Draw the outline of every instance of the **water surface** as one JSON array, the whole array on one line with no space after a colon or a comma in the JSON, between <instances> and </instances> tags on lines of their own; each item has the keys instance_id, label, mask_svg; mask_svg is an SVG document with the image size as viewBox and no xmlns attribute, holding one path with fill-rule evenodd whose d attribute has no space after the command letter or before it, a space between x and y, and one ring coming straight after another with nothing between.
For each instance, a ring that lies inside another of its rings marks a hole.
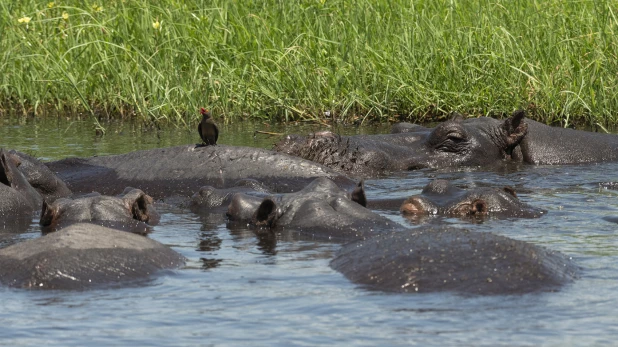
<instances>
[{"instance_id":1,"label":"water surface","mask_svg":"<svg viewBox=\"0 0 618 347\"><path fill-rule=\"evenodd\" d=\"M516 346L549 345L613 345L618 335L618 225L602 218L618 216L618 191L601 188L599 182L617 181L618 163L563 166L522 166L489 173L471 169L452 171L422 170L366 182L368 197L404 197L417 193L433 178L451 179L460 187L509 185L515 187L521 200L549 211L540 219L490 219L476 225L456 218L426 218L423 223L445 223L460 227L497 233L558 250L572 257L583 269L581 277L558 292L508 296L468 297L449 293L429 294L388 294L366 290L351 283L327 265L339 246L331 243L298 241L282 235L270 238L258 238L252 230L243 228L228 229L223 216L199 216L184 210L169 208L160 210L163 218L150 237L170 246L189 259L184 268L156 277L145 286L80 292L34 291L0 288L0 341L7 345L141 345L178 346L215 345L220 346L363 345L503 345ZM3 123L0 132L0 146L24 151L48 160L72 156L102 155L198 142L196 131L177 128L154 130L128 124L110 124L106 136L96 136L90 122L31 121ZM256 123L245 123L235 126L222 126L221 143L269 148L278 138L252 134L256 130L298 132L321 130L319 126L277 127ZM36 221L27 232L17 235L0 234L0 244L5 245L41 235ZM336 130L345 133L387 132L387 128L356 129L352 127ZM411 227L417 227L392 212L381 212L387 217Z\"/></svg>"}]
</instances>

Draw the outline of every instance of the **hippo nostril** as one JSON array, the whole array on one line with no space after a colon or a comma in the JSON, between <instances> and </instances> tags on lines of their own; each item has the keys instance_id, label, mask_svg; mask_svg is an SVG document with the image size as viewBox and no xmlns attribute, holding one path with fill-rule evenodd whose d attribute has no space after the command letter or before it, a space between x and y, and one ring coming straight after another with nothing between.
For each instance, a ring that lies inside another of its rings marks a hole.
<instances>
[{"instance_id":1,"label":"hippo nostril","mask_svg":"<svg viewBox=\"0 0 618 347\"><path fill-rule=\"evenodd\" d=\"M463 215L483 215L488 213L488 205L484 200L480 199L476 199L471 202L468 202L457 205L452 211L453 214Z\"/></svg>"},{"instance_id":2,"label":"hippo nostril","mask_svg":"<svg viewBox=\"0 0 618 347\"><path fill-rule=\"evenodd\" d=\"M255 212L252 218L252 223L257 226L274 227L276 223L277 205L272 199L267 198L263 200L263 201Z\"/></svg>"},{"instance_id":3,"label":"hippo nostril","mask_svg":"<svg viewBox=\"0 0 618 347\"><path fill-rule=\"evenodd\" d=\"M488 213L488 209L487 204L484 200L479 199L472 201L470 212L472 214L486 214Z\"/></svg>"}]
</instances>

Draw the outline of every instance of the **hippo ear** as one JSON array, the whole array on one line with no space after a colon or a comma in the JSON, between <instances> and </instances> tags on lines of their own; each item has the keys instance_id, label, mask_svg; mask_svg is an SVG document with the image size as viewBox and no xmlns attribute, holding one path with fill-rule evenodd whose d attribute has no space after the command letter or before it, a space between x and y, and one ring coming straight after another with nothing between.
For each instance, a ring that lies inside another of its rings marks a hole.
<instances>
[{"instance_id":1,"label":"hippo ear","mask_svg":"<svg viewBox=\"0 0 618 347\"><path fill-rule=\"evenodd\" d=\"M46 200L43 200L42 206L42 210L39 224L43 226L47 226L51 225L54 219L57 215L58 210L48 204Z\"/></svg>"},{"instance_id":2,"label":"hippo ear","mask_svg":"<svg viewBox=\"0 0 618 347\"><path fill-rule=\"evenodd\" d=\"M153 198L138 189L133 189L125 194L123 197L125 203L131 212L133 218L139 221L145 222L149 222L150 217L151 215L149 207L153 202Z\"/></svg>"},{"instance_id":3,"label":"hippo ear","mask_svg":"<svg viewBox=\"0 0 618 347\"><path fill-rule=\"evenodd\" d=\"M22 163L21 158L15 154L13 153L9 153L9 157L12 162L16 168L20 166Z\"/></svg>"},{"instance_id":4,"label":"hippo ear","mask_svg":"<svg viewBox=\"0 0 618 347\"><path fill-rule=\"evenodd\" d=\"M277 212L278 208L276 204L273 200L269 198L265 198L255 212L252 217L252 223L257 226L263 226L271 228L275 226L277 221L278 214Z\"/></svg>"},{"instance_id":5,"label":"hippo ear","mask_svg":"<svg viewBox=\"0 0 618 347\"><path fill-rule=\"evenodd\" d=\"M449 114L449 116L451 121L456 122L462 122L465 118L462 114L456 111L454 111Z\"/></svg>"},{"instance_id":6,"label":"hippo ear","mask_svg":"<svg viewBox=\"0 0 618 347\"><path fill-rule=\"evenodd\" d=\"M528 126L524 120L525 114L525 110L516 110L512 115L512 116L505 120L501 127L502 137L500 140L502 148L506 155L506 156L510 157L513 151L520 143L525 137L528 131Z\"/></svg>"},{"instance_id":7,"label":"hippo ear","mask_svg":"<svg viewBox=\"0 0 618 347\"><path fill-rule=\"evenodd\" d=\"M513 197L517 197L517 195L515 189L509 186L505 186L504 188L503 186L503 190L507 193L513 196Z\"/></svg>"},{"instance_id":8,"label":"hippo ear","mask_svg":"<svg viewBox=\"0 0 618 347\"><path fill-rule=\"evenodd\" d=\"M352 201L356 202L362 206L365 207L367 206L367 201L365 192L364 187L364 180L361 180L357 185L353 191L351 193L350 197Z\"/></svg>"},{"instance_id":9,"label":"hippo ear","mask_svg":"<svg viewBox=\"0 0 618 347\"><path fill-rule=\"evenodd\" d=\"M484 200L480 199L477 199L472 202L470 209L469 214L476 215L487 214L488 212L488 208L487 204Z\"/></svg>"}]
</instances>

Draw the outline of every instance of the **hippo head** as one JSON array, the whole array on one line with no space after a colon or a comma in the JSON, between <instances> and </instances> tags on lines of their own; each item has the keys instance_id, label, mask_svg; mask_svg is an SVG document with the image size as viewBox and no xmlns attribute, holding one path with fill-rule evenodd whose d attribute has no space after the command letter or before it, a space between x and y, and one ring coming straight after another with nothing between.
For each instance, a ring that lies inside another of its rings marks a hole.
<instances>
[{"instance_id":1,"label":"hippo head","mask_svg":"<svg viewBox=\"0 0 618 347\"><path fill-rule=\"evenodd\" d=\"M8 153L14 161L19 163L17 166L19 171L21 172L29 183L43 198L49 202L53 201L58 198L70 196L71 192L64 182L60 179L44 164L32 156L13 150ZM37 204L37 208L41 205Z\"/></svg>"},{"instance_id":2,"label":"hippo head","mask_svg":"<svg viewBox=\"0 0 618 347\"><path fill-rule=\"evenodd\" d=\"M3 199L8 200L20 200L20 205L25 205L19 209L27 209L29 213L41 206L42 198L30 184L24 175L20 172L18 168L22 163L19 157L13 155L4 149L0 149L0 184L4 186L3 190L6 190L10 196L3 194Z\"/></svg>"},{"instance_id":3,"label":"hippo head","mask_svg":"<svg viewBox=\"0 0 618 347\"><path fill-rule=\"evenodd\" d=\"M234 195L228 208L227 215L230 221L244 221L261 229L282 228L292 228L296 230L301 230L316 237L323 237L331 239L345 239L352 238L382 229L392 229L394 224L384 217L376 214L361 205L366 199L362 182L350 193L338 187L334 182L327 178L318 178L301 190L295 193L273 195L265 197L260 197L239 193Z\"/></svg>"},{"instance_id":4,"label":"hippo head","mask_svg":"<svg viewBox=\"0 0 618 347\"><path fill-rule=\"evenodd\" d=\"M24 232L32 222L33 213L39 209L41 205L41 198L17 168L20 164L18 160L10 155L4 150L0 148L0 228L6 230L11 230L15 232Z\"/></svg>"},{"instance_id":5,"label":"hippo head","mask_svg":"<svg viewBox=\"0 0 618 347\"><path fill-rule=\"evenodd\" d=\"M420 195L413 196L405 200L400 209L401 213L413 219L420 215L439 215L477 217L489 216L504 217L514 217L533 218L540 217L545 211L533 207L521 202L516 196L515 191L509 187L498 189L481 187L465 190L454 186L445 180L434 180L425 187Z\"/></svg>"},{"instance_id":6,"label":"hippo head","mask_svg":"<svg viewBox=\"0 0 618 347\"><path fill-rule=\"evenodd\" d=\"M140 234L147 234L150 230L150 226L158 224L159 216L153 206L153 199L139 189L127 188L120 197L103 196L96 193L76 199L60 198L50 204L44 201L40 224L44 227L44 231L55 231L75 223L86 222Z\"/></svg>"},{"instance_id":7,"label":"hippo head","mask_svg":"<svg viewBox=\"0 0 618 347\"><path fill-rule=\"evenodd\" d=\"M517 111L509 118L503 121L484 117L463 120L463 116L456 114L452 119L432 128L408 124L401 124L393 129L391 134L342 136L329 132L314 133L307 136L288 135L274 146L275 150L316 162L338 171L350 173L359 177L373 177L392 172L429 168L442 168L468 166L487 166L502 162L504 159L521 161L522 151L520 144L528 134L528 124L524 121L525 111Z\"/></svg>"},{"instance_id":8,"label":"hippo head","mask_svg":"<svg viewBox=\"0 0 618 347\"><path fill-rule=\"evenodd\" d=\"M474 166L487 165L503 159L511 159L514 151L527 134L527 125L523 120L525 115L525 111L517 111L509 118L502 122L489 118L478 118L463 120L462 116L456 116L451 120L440 124L428 133L423 140L418 142L415 146L410 148L411 157L405 159L409 170L424 168L436 168L460 166Z\"/></svg>"}]
</instances>

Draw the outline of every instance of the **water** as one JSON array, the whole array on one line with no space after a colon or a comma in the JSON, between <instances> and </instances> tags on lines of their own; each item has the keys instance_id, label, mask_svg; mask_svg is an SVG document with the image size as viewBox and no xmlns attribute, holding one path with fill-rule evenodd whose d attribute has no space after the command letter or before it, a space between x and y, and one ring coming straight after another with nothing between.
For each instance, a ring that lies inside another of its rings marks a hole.
<instances>
[{"instance_id":1,"label":"water","mask_svg":"<svg viewBox=\"0 0 618 347\"><path fill-rule=\"evenodd\" d=\"M558 250L572 257L583 269L581 277L558 292L509 296L467 297L448 293L413 295L388 294L369 291L352 284L327 265L338 247L334 244L292 240L281 235L274 239L260 239L249 229L228 229L222 216L201 217L186 211L169 208L162 210L162 220L150 237L170 246L189 259L184 268L155 278L145 286L80 292L30 291L0 288L0 344L77 346L90 345L207 345L226 346L379 345L605 345L613 344L618 336L618 224L602 219L618 215L618 191L600 188L599 182L617 181L618 164L551 166L525 166L493 172L474 170L441 171L423 170L366 182L367 196L402 197L417 193L433 178L451 179L460 187L513 185L521 200L549 211L540 219L490 219L477 225L456 218L426 219L422 223L445 223L460 227L493 232ZM26 151L48 159L77 155L109 154L141 149L197 142L195 131L175 129L141 131L139 127L122 124L111 125L106 136L96 137L89 122L73 123L66 131L68 122L28 122L21 125L13 123L0 127L0 146ZM254 140L253 131L266 129L259 123L223 128L222 143L268 147L277 139L259 135ZM9 243L41 235L37 225L33 224L24 234L3 236ZM272 126L267 131L305 132L319 129L312 127L282 129ZM380 212L398 222L417 228L393 212ZM382 129L362 129L361 132L387 131ZM343 133L358 133L358 129L348 128Z\"/></svg>"}]
</instances>

